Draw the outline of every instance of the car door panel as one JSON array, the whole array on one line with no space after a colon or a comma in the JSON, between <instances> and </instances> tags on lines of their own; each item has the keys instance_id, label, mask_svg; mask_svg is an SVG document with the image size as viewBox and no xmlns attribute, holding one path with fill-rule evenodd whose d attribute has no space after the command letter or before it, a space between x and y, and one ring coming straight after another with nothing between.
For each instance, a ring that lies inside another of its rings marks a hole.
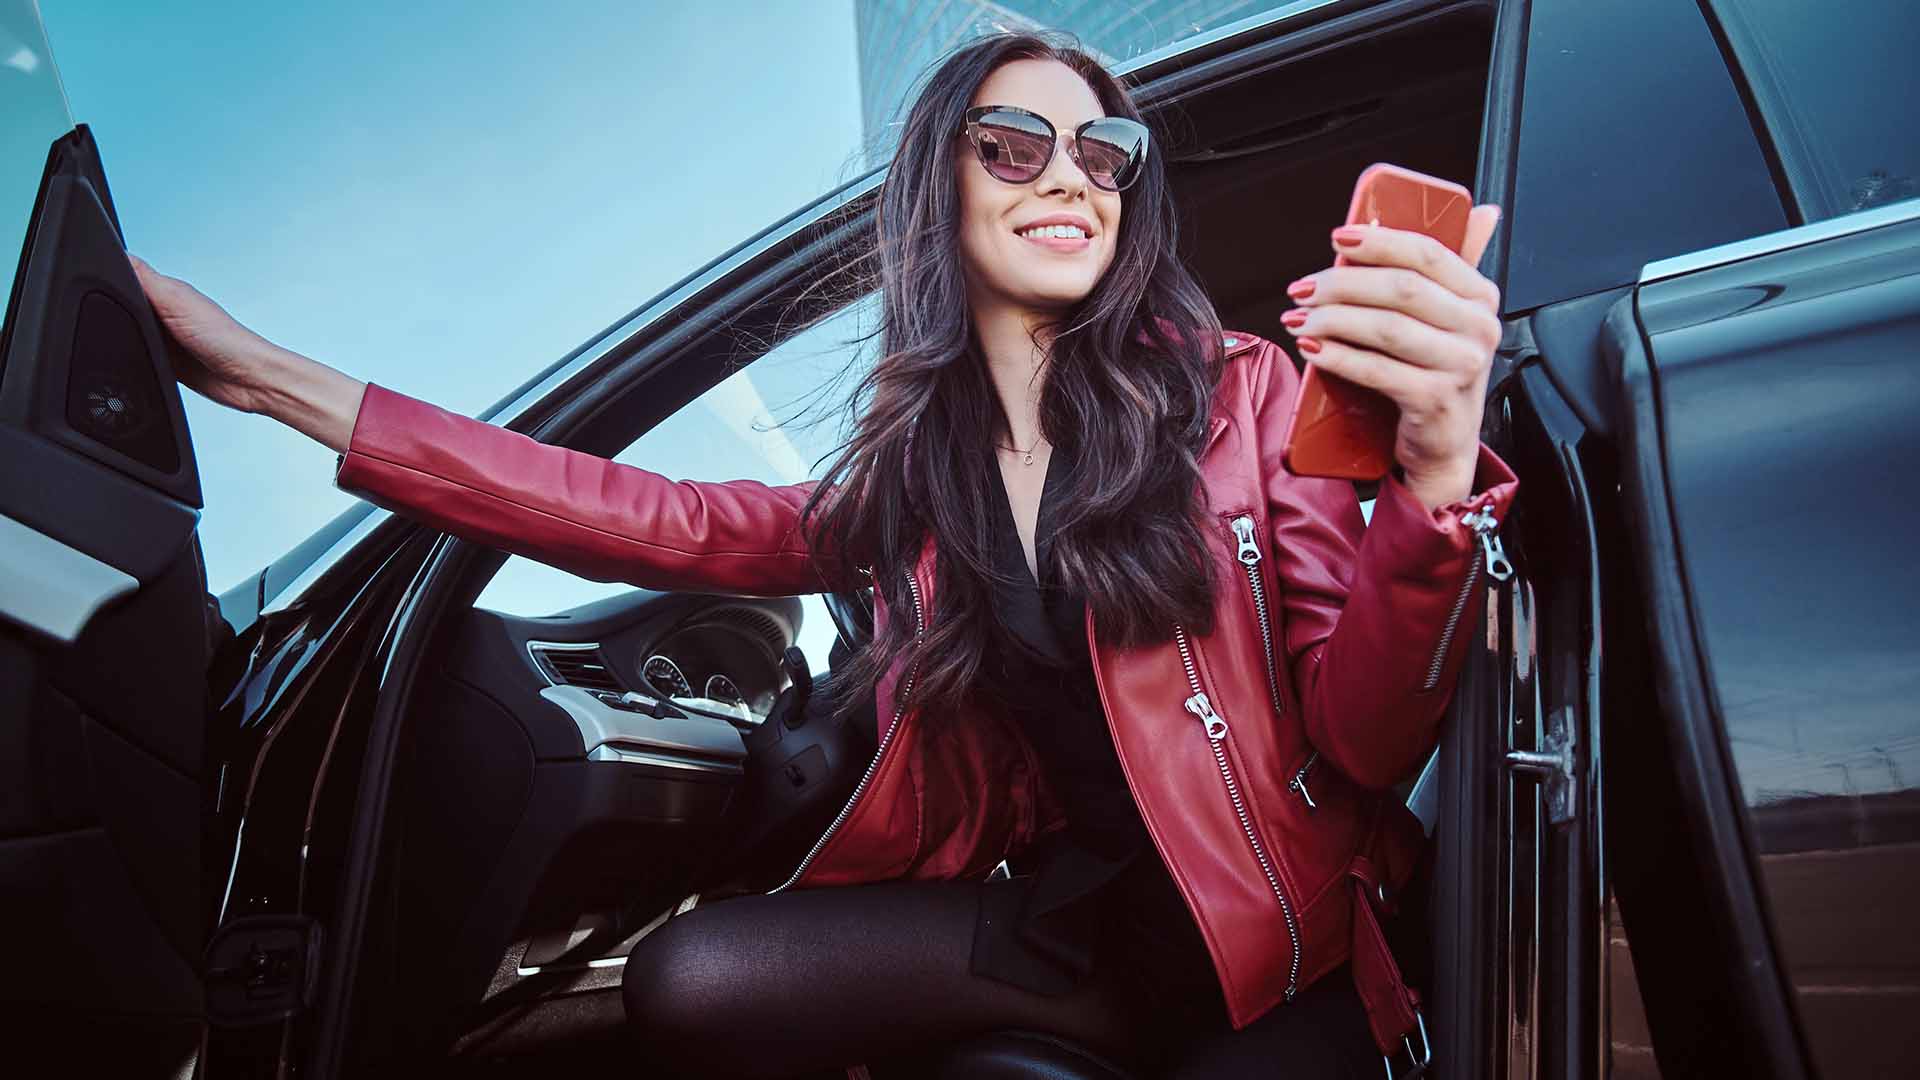
<instances>
[{"instance_id":1,"label":"car door panel","mask_svg":"<svg viewBox=\"0 0 1920 1080\"><path fill-rule=\"evenodd\" d=\"M8 313L0 387L0 512L10 536L0 602L0 694L16 705L0 723L11 753L0 755L0 919L18 930L11 959L34 977L5 982L0 1008L36 1041L86 1029L83 1059L178 1063L194 1044L202 1005L197 968L207 918L200 856L208 707L207 669L222 626L211 611L196 533L201 496L194 456L160 332L126 258L96 148L84 126L57 141L50 152Z\"/></svg>"},{"instance_id":2,"label":"car door panel","mask_svg":"<svg viewBox=\"0 0 1920 1080\"><path fill-rule=\"evenodd\" d=\"M1706 882L1715 931L1695 934L1696 956L1635 947L1664 1071L1746 1051L1771 1074L1866 1075L1902 1067L1914 1051L1908 988L1918 970L1897 910L1911 910L1916 879L1912 725L1920 575L1897 537L1913 534L1920 518L1900 476L1920 448L1911 419L1920 408L1920 371L1910 361L1920 337L1920 219L1895 207L1650 266L1634 301L1613 310L1606 339L1617 361L1629 459L1625 500L1646 595L1660 719L1681 786L1671 809L1684 819L1693 871ZM1657 1006L1667 980L1698 982L1702 974L1674 967L1726 963L1711 1036L1683 1030ZM1622 888L1629 928L1640 918L1655 939L1703 912L1632 904ZM1638 827L1628 845L1657 843Z\"/></svg>"},{"instance_id":3,"label":"car door panel","mask_svg":"<svg viewBox=\"0 0 1920 1080\"><path fill-rule=\"evenodd\" d=\"M1747 993L1784 992L1811 1060L1827 1075L1879 1075L1901 1070L1920 1046L1910 1018L1920 964L1904 914L1920 901L1920 747L1910 717L1920 685L1919 571L1897 538L1920 532L1920 515L1903 476L1920 449L1913 420L1920 408L1920 209L1911 203L1761 239L1750 257L1651 267L1636 306L1649 360L1641 377L1653 392L1673 555L1683 580L1697 660L1676 675L1700 682L1700 750L1717 756L1723 779L1703 793L1702 813L1725 815L1733 889L1751 891L1756 924L1746 928L1750 956L1765 948L1764 974Z\"/></svg>"}]
</instances>

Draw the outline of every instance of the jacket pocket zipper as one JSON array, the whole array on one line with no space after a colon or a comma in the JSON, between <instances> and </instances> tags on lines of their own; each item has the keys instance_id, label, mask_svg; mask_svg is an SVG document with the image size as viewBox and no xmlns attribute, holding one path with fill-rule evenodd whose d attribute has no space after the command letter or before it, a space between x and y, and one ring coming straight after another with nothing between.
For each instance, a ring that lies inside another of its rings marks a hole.
<instances>
[{"instance_id":1,"label":"jacket pocket zipper","mask_svg":"<svg viewBox=\"0 0 1920 1080\"><path fill-rule=\"evenodd\" d=\"M1460 620L1468 605L1477 582L1483 561L1479 556L1470 559L1467 574L1455 599L1422 686L1423 692L1436 689ZM1497 524L1492 512L1492 504L1488 503L1479 510L1466 513L1460 520L1473 531L1481 549L1487 573L1497 581L1506 581L1513 575L1513 569L1496 532Z\"/></svg>"},{"instance_id":2,"label":"jacket pocket zipper","mask_svg":"<svg viewBox=\"0 0 1920 1080\"><path fill-rule=\"evenodd\" d=\"M1271 701L1276 715L1283 715L1284 711L1278 687L1278 668L1267 600L1258 566L1262 556L1255 538L1254 522L1251 515L1243 514L1232 519L1230 524L1237 542L1236 557L1243 567L1251 592L1262 643L1262 651Z\"/></svg>"},{"instance_id":3,"label":"jacket pocket zipper","mask_svg":"<svg viewBox=\"0 0 1920 1080\"><path fill-rule=\"evenodd\" d=\"M1175 624L1175 637L1192 694L1183 703L1185 708L1199 718L1228 795L1250 848L1279 906L1288 931L1291 947L1291 961L1285 992L1286 1001L1291 1002L1295 997L1301 961L1299 930L1294 911L1279 882L1275 867L1257 833L1226 751L1227 722L1215 713L1208 698L1201 687L1184 627Z\"/></svg>"},{"instance_id":4,"label":"jacket pocket zipper","mask_svg":"<svg viewBox=\"0 0 1920 1080\"><path fill-rule=\"evenodd\" d=\"M1290 791L1300 796L1309 811L1317 811L1317 803L1312 797L1307 785L1308 776L1320 760L1320 751L1314 750L1289 781L1288 787Z\"/></svg>"},{"instance_id":5,"label":"jacket pocket zipper","mask_svg":"<svg viewBox=\"0 0 1920 1080\"><path fill-rule=\"evenodd\" d=\"M768 891L769 895L785 890L797 882L850 815L874 777L904 713L920 661L917 646L925 631L921 595L917 581L909 572L907 582L912 600L915 624L916 653L900 689L888 727L881 736L872 759L847 801L825 831L812 846L792 873L783 883Z\"/></svg>"},{"instance_id":6,"label":"jacket pocket zipper","mask_svg":"<svg viewBox=\"0 0 1920 1080\"><path fill-rule=\"evenodd\" d=\"M1268 604L1258 566L1262 557L1256 538L1253 516L1242 514L1233 518L1230 523L1237 545L1236 557L1243 567L1250 588L1261 638L1270 698L1276 715L1285 715L1278 687L1278 663ZM1318 810L1307 786L1307 776L1318 761L1319 753L1315 751L1289 781L1288 789L1302 799L1309 811Z\"/></svg>"}]
</instances>

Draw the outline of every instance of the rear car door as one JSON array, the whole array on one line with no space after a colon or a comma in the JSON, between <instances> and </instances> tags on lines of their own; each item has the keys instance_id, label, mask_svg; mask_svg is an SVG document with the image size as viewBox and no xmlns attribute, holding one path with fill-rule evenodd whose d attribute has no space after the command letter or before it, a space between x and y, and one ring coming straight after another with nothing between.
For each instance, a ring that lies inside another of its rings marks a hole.
<instances>
[{"instance_id":1,"label":"rear car door","mask_svg":"<svg viewBox=\"0 0 1920 1080\"><path fill-rule=\"evenodd\" d=\"M0 708L0 924L8 929L8 977L0 980L0 1027L10 1056L68 1063L76 1073L161 1074L191 1060L199 1041L203 1008L197 962L204 936L201 812L206 780L207 664L224 624L210 608L196 533L201 495L193 451L160 332L131 269L94 141L85 127L73 127L33 4L1 4L0 229L21 245L0 340Z\"/></svg>"},{"instance_id":2,"label":"rear car door","mask_svg":"<svg viewBox=\"0 0 1920 1080\"><path fill-rule=\"evenodd\" d=\"M1902 0L1855 4L1845 27L1763 0L1714 0L1704 5L1744 91L1793 227L1647 264L1634 291L1611 308L1603 336L1618 394L1626 525L1645 610L1651 693L1628 705L1642 720L1613 744L1609 802L1622 900L1699 887L1701 903L1641 903L1628 919L1663 1075L1691 1075L1747 1065L1746 1075L1886 1076L1907 1074L1920 1047L1920 956L1910 919L1920 904L1920 735L1912 705L1920 690L1920 577L1909 540L1920 527L1911 469L1920 449L1920 186L1920 143L1911 108L1920 87L1906 47L1920 36L1920 13ZM1690 1026L1668 1021L1662 1002L1679 986L1710 1004ZM1643 779L1656 766L1674 775L1671 796Z\"/></svg>"}]
</instances>

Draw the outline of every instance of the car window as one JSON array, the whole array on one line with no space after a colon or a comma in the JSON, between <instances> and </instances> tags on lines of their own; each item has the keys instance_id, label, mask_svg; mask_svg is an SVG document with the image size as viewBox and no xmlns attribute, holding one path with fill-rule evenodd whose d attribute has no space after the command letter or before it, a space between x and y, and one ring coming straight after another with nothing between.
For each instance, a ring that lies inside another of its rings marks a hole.
<instances>
[{"instance_id":1,"label":"car window","mask_svg":"<svg viewBox=\"0 0 1920 1080\"><path fill-rule=\"evenodd\" d=\"M1808 223L1920 196L1920 113L1920 64L1915 63L1915 45L1920 42L1920 7L1911 0L1855 0L1822 16L1801 0L1711 0L1781 160L1795 199Z\"/></svg>"},{"instance_id":2,"label":"car window","mask_svg":"<svg viewBox=\"0 0 1920 1080\"><path fill-rule=\"evenodd\" d=\"M0 3L0 297L9 297L51 144L73 128L67 102L34 4ZM5 315L11 316L11 300Z\"/></svg>"},{"instance_id":3,"label":"car window","mask_svg":"<svg viewBox=\"0 0 1920 1080\"><path fill-rule=\"evenodd\" d=\"M841 404L874 359L878 339L871 335L878 308L869 297L796 334L739 369L613 456L616 461L652 470L675 480L723 481L747 478L781 486L819 477L847 432ZM509 558L475 601L476 606L520 617L549 615L630 590L631 585L590 581L516 555ZM799 644L816 671L823 670L834 630L819 599L806 597Z\"/></svg>"},{"instance_id":4,"label":"car window","mask_svg":"<svg viewBox=\"0 0 1920 1080\"><path fill-rule=\"evenodd\" d=\"M1701 7L1672 0L1613 0L1607 3L1535 3L1528 8L1525 76L1511 200L1503 310L1510 314L1632 283L1647 262L1778 231L1790 224L1738 86Z\"/></svg>"}]
</instances>

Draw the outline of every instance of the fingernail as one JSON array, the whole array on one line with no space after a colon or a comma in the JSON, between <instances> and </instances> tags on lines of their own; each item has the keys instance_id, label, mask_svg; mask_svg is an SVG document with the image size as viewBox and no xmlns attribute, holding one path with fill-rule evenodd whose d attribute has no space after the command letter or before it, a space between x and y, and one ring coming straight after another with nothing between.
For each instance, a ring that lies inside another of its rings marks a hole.
<instances>
[{"instance_id":1,"label":"fingernail","mask_svg":"<svg viewBox=\"0 0 1920 1080\"><path fill-rule=\"evenodd\" d=\"M1315 292L1316 284L1313 280L1303 278L1295 281L1288 286L1286 292L1295 299L1304 299L1311 296Z\"/></svg>"},{"instance_id":2,"label":"fingernail","mask_svg":"<svg viewBox=\"0 0 1920 1080\"><path fill-rule=\"evenodd\" d=\"M1332 235L1336 244L1347 248L1357 247L1361 242L1363 234L1359 228L1350 226L1343 226L1334 230Z\"/></svg>"},{"instance_id":3,"label":"fingernail","mask_svg":"<svg viewBox=\"0 0 1920 1080\"><path fill-rule=\"evenodd\" d=\"M1316 338L1303 336L1296 339L1300 351L1310 356L1318 354L1321 350L1321 344Z\"/></svg>"},{"instance_id":4,"label":"fingernail","mask_svg":"<svg viewBox=\"0 0 1920 1080\"><path fill-rule=\"evenodd\" d=\"M1297 329L1307 320L1308 314L1304 311L1296 308L1288 310L1281 318L1282 323L1290 329Z\"/></svg>"}]
</instances>

